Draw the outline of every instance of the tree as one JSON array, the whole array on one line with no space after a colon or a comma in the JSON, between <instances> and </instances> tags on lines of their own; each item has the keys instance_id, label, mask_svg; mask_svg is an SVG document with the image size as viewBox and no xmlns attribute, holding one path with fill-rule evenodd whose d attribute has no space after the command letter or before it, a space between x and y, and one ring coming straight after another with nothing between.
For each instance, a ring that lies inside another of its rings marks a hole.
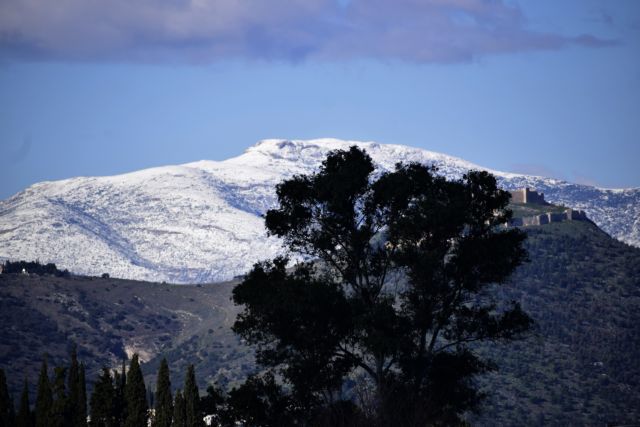
<instances>
[{"instance_id":1,"label":"tree","mask_svg":"<svg viewBox=\"0 0 640 427\"><path fill-rule=\"evenodd\" d=\"M55 427L64 427L70 425L71 421L70 416L70 407L65 383L66 377L66 368L62 367L56 367L54 370L53 396L54 398L51 409L50 418L51 425Z\"/></svg>"},{"instance_id":2,"label":"tree","mask_svg":"<svg viewBox=\"0 0 640 427\"><path fill-rule=\"evenodd\" d=\"M215 385L209 385L206 390L207 394L200 399L200 404L201 412L205 415L218 415L220 411L226 400L224 392Z\"/></svg>"},{"instance_id":3,"label":"tree","mask_svg":"<svg viewBox=\"0 0 640 427\"><path fill-rule=\"evenodd\" d=\"M203 425L203 417L201 413L199 405L200 401L199 391L196 383L194 366L191 363L188 367L185 379L184 390L185 412L185 419L188 427L195 427Z\"/></svg>"},{"instance_id":4,"label":"tree","mask_svg":"<svg viewBox=\"0 0 640 427\"><path fill-rule=\"evenodd\" d=\"M121 374L114 370L114 387L115 391L114 402L115 425L119 427L124 425L124 421L126 418L127 411L125 395L126 383L126 364L124 358L122 361Z\"/></svg>"},{"instance_id":5,"label":"tree","mask_svg":"<svg viewBox=\"0 0 640 427\"><path fill-rule=\"evenodd\" d=\"M71 350L71 362L68 371L67 387L68 391L68 408L71 424L75 427L81 427L86 426L86 392L85 379L81 377L81 366L77 357L77 347L74 343Z\"/></svg>"},{"instance_id":6,"label":"tree","mask_svg":"<svg viewBox=\"0 0 640 427\"><path fill-rule=\"evenodd\" d=\"M173 427L187 427L186 420L186 408L184 399L181 391L177 390L175 395L174 404L174 410L172 424Z\"/></svg>"},{"instance_id":7,"label":"tree","mask_svg":"<svg viewBox=\"0 0 640 427\"><path fill-rule=\"evenodd\" d=\"M9 393L8 389L5 375L4 370L0 369L0 427L9 427L14 425L15 421L15 413L13 400Z\"/></svg>"},{"instance_id":8,"label":"tree","mask_svg":"<svg viewBox=\"0 0 640 427\"><path fill-rule=\"evenodd\" d=\"M228 407L224 418L228 425L233 425L236 420L242 420L248 425L259 427L279 426L284 427L292 425L291 418L287 412L287 408L291 403L287 396L283 393L282 389L276 382L272 374L267 373L263 376L252 376L241 386L230 391L227 403Z\"/></svg>"},{"instance_id":9,"label":"tree","mask_svg":"<svg viewBox=\"0 0 640 427\"><path fill-rule=\"evenodd\" d=\"M163 358L160 365L157 379L155 399L155 414L153 422L153 427L170 427L173 414L173 402L171 394L171 386L169 368L166 358Z\"/></svg>"},{"instance_id":10,"label":"tree","mask_svg":"<svg viewBox=\"0 0 640 427\"><path fill-rule=\"evenodd\" d=\"M245 306L234 325L234 331L257 346L258 363L280 372L298 408L311 415L315 409L337 407L345 377L351 373L368 378L375 390L372 402L377 424L423 425L427 423L456 423L463 412L476 408L482 397L472 381L475 376L492 368L490 361L480 360L469 344L476 341L516 339L529 328L531 320L516 303L505 307L495 306L486 292L494 285L504 283L517 266L526 259L523 231L502 227L512 214L507 208L510 194L497 188L495 177L485 172L471 171L460 179L450 181L438 175L435 168L414 163L396 166L394 171L375 174L372 159L356 146L348 150L331 152L316 174L294 177L277 185L278 208L267 211L265 221L268 232L283 239L290 251L308 260L288 269L288 258L259 263L233 291L234 302Z\"/></svg>"},{"instance_id":11,"label":"tree","mask_svg":"<svg viewBox=\"0 0 640 427\"><path fill-rule=\"evenodd\" d=\"M16 427L34 427L34 422L33 415L30 408L29 396L28 383L25 377L23 388L21 395L20 404L16 420Z\"/></svg>"},{"instance_id":12,"label":"tree","mask_svg":"<svg viewBox=\"0 0 640 427\"><path fill-rule=\"evenodd\" d=\"M140 368L138 355L134 354L131 360L127 376L125 390L125 397L127 412L124 424L127 427L133 427L146 426L148 414L148 407L146 399L146 389L141 369Z\"/></svg>"},{"instance_id":13,"label":"tree","mask_svg":"<svg viewBox=\"0 0 640 427\"><path fill-rule=\"evenodd\" d=\"M116 425L115 420L114 402L115 392L111 374L108 368L104 367L101 374L94 385L94 388L90 400L90 423L91 427L112 427Z\"/></svg>"},{"instance_id":14,"label":"tree","mask_svg":"<svg viewBox=\"0 0 640 427\"><path fill-rule=\"evenodd\" d=\"M47 358L45 354L43 361L39 377L37 388L37 394L35 406L35 423L36 427L46 427L51 426L50 417L53 401L51 386L48 374Z\"/></svg>"},{"instance_id":15,"label":"tree","mask_svg":"<svg viewBox=\"0 0 640 427\"><path fill-rule=\"evenodd\" d=\"M78 394L76 406L75 408L73 425L76 427L86 427L87 423L87 404L86 383L86 379L85 368L84 363L80 363L79 370L79 376L77 384Z\"/></svg>"}]
</instances>

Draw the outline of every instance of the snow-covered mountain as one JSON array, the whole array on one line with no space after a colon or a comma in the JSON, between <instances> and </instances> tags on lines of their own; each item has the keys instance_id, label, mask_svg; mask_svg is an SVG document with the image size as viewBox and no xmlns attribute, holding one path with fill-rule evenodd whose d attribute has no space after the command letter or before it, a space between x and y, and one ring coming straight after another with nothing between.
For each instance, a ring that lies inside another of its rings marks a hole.
<instances>
[{"instance_id":1,"label":"snow-covered mountain","mask_svg":"<svg viewBox=\"0 0 640 427\"><path fill-rule=\"evenodd\" d=\"M238 157L222 161L202 161L175 166L161 167L110 177L80 177L59 181L38 183L0 203L0 258L49 261L80 274L98 275L107 272L114 277L183 283L218 281L246 272L256 261L272 257L281 249L278 240L266 236L261 215L275 203L275 185L285 178L314 171L330 150L356 145L366 150L381 169L392 169L397 162L415 161L437 165L442 173L449 177L459 177L470 169L486 169L458 158L406 146L330 139L304 141L263 140ZM585 210L590 218L611 235L634 246L640 246L640 188L615 190L603 189L547 178L492 171L506 189L530 187L543 192L549 201Z\"/></svg>"}]
</instances>

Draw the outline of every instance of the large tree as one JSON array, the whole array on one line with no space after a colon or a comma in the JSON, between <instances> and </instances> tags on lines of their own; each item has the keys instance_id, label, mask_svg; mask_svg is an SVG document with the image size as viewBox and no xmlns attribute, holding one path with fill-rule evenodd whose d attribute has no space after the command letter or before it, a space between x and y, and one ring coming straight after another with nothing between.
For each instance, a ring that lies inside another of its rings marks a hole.
<instances>
[{"instance_id":1,"label":"large tree","mask_svg":"<svg viewBox=\"0 0 640 427\"><path fill-rule=\"evenodd\" d=\"M278 208L266 212L267 232L282 239L291 252L305 260L291 267L285 257L257 264L233 293L235 303L245 305L233 329L256 346L259 363L279 370L302 414L312 414L327 408L345 408L340 402L344 381L349 374L367 378L373 387L370 400L361 402L361 409L372 408L371 418L382 424L423 425L427 422L456 422L460 414L477 406L481 399L472 379L492 366L479 358L468 344L479 340L511 340L528 329L531 320L516 303L505 307L495 306L486 291L493 285L502 284L527 256L521 245L526 235L518 230L502 227L512 214L507 208L509 193L498 189L495 178L488 173L471 171L459 180L446 180L434 168L414 163L397 166L393 172L377 173L369 155L354 146L348 150L331 152L316 174L294 177L277 185Z\"/></svg>"}]
</instances>

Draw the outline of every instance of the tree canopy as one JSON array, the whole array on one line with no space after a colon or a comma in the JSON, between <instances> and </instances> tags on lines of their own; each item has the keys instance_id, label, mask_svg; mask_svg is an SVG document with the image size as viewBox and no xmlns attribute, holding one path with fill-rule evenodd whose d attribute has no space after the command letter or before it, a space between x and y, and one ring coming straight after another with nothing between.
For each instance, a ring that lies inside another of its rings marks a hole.
<instances>
[{"instance_id":1,"label":"tree canopy","mask_svg":"<svg viewBox=\"0 0 640 427\"><path fill-rule=\"evenodd\" d=\"M259 263L233 291L233 300L245 307L233 326L235 331L257 347L258 362L280 374L292 404L288 405L292 417L321 417L349 413L353 423L354 412L348 404L358 394L358 415L378 424L423 425L427 422L457 423L461 414L477 407L482 398L472 379L493 367L492 362L480 359L468 345L474 341L515 339L529 328L531 320L515 302L508 306L497 306L490 297L491 286L502 284L527 257L522 245L525 234L516 229L502 227L512 214L507 208L510 194L498 188L495 178L487 172L471 171L458 180L446 180L435 168L415 163L397 165L394 171L378 173L371 158L362 149L354 148L331 152L316 174L291 177L277 186L278 207L267 212L265 222L269 234L281 237L291 254L301 261L292 265L286 256ZM347 396L345 384L354 377L360 389Z\"/></svg>"}]
</instances>

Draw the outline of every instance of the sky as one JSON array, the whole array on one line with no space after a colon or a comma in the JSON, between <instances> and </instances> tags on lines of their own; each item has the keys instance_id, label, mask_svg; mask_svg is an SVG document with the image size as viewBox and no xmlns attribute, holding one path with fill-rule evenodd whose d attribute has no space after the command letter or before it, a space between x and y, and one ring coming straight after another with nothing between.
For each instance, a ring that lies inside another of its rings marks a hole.
<instances>
[{"instance_id":1,"label":"sky","mask_svg":"<svg viewBox=\"0 0 640 427\"><path fill-rule=\"evenodd\" d=\"M77 0L0 0L0 199L6 198L36 182L79 176L110 175L152 167L206 159L221 160L238 155L259 140L269 138L305 139L325 137L403 144L457 156L489 168L554 177L607 188L640 187L640 0L269 0Z\"/></svg>"}]
</instances>

